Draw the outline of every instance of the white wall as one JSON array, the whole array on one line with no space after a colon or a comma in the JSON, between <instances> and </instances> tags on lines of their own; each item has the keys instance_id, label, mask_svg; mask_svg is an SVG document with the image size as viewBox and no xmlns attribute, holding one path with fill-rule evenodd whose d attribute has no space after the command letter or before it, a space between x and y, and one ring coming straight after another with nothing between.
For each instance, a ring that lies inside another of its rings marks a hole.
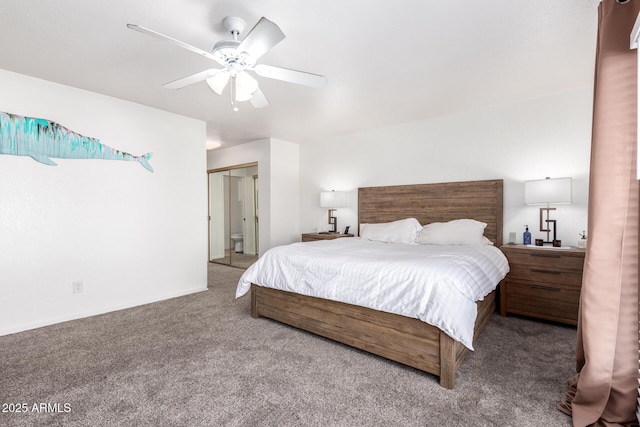
<instances>
[{"instance_id":1,"label":"white wall","mask_svg":"<svg viewBox=\"0 0 640 427\"><path fill-rule=\"evenodd\" d=\"M539 230L539 207L524 205L524 181L547 177L573 177L573 205L558 205L552 216L557 219L558 237L566 245L576 245L579 233L587 227L588 180L591 132L592 89L587 89L524 101L516 104L491 107L397 126L371 130L300 145L300 224L302 232L311 232L319 228L327 229L327 211L319 206L319 192L327 190L348 190L350 206L337 211L340 230L350 224L354 232L357 224L357 188L365 186L392 185L504 178L504 238L506 242L510 231L517 232L518 242L522 242L523 224L529 224L533 239L543 237Z\"/></svg>"},{"instance_id":2,"label":"white wall","mask_svg":"<svg viewBox=\"0 0 640 427\"><path fill-rule=\"evenodd\" d=\"M206 130L203 122L113 98L0 70L0 111L52 120L78 133L100 139L103 144L133 154L154 153L150 161L156 173L150 173L137 162L55 159L59 166L46 166L26 157L0 154L0 335L204 290L207 282L207 195L205 142ZM83 280L84 292L72 294L72 281Z\"/></svg>"},{"instance_id":3,"label":"white wall","mask_svg":"<svg viewBox=\"0 0 640 427\"><path fill-rule=\"evenodd\" d=\"M271 246L275 246L300 241L300 204L299 195L300 191L299 180L299 145L276 139L271 139L271 170L270 174L271 186Z\"/></svg>"}]
</instances>

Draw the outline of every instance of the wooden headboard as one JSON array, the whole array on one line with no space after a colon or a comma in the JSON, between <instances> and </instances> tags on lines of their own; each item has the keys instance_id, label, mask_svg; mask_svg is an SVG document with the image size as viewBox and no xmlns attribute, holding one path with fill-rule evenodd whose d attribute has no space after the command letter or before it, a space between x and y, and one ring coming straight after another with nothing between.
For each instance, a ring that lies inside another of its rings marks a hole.
<instances>
[{"instance_id":1,"label":"wooden headboard","mask_svg":"<svg viewBox=\"0 0 640 427\"><path fill-rule=\"evenodd\" d=\"M381 187L363 187L358 189L358 225L364 223L376 223L387 222L414 217L423 225L434 222L444 222L456 219L469 218L487 223L484 235L499 247L503 244L503 180L493 180L424 184L387 186Z\"/></svg>"}]
</instances>

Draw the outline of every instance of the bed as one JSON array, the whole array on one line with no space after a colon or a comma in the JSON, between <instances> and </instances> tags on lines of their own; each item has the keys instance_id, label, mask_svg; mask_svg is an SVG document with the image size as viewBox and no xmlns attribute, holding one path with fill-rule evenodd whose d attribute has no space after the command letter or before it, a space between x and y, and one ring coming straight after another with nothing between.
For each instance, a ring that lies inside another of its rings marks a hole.
<instances>
[{"instance_id":1,"label":"bed","mask_svg":"<svg viewBox=\"0 0 640 427\"><path fill-rule=\"evenodd\" d=\"M258 283L250 283L252 318L266 317L354 347L438 376L442 387L454 389L457 370L472 346L460 342L441 329L418 319L390 312L338 301L262 286ZM469 218L486 223L483 235L497 246L502 245L502 180L459 182L358 188L358 225L386 223L407 218L416 218L422 225L437 222L445 222L462 218ZM471 329L469 341L475 341L495 310L495 282L490 293L476 303L477 313ZM295 245L327 245L333 242L309 242ZM356 238L343 238L334 241L348 241ZM357 245L355 239L347 245Z\"/></svg>"}]
</instances>

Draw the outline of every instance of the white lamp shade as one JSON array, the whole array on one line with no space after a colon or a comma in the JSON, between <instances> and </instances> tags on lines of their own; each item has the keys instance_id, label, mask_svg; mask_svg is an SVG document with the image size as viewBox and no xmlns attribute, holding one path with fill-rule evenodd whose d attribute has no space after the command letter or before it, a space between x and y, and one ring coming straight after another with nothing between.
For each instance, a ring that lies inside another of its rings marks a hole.
<instances>
[{"instance_id":1,"label":"white lamp shade","mask_svg":"<svg viewBox=\"0 0 640 427\"><path fill-rule=\"evenodd\" d=\"M242 71L235 77L236 101L246 101L252 98L252 94L258 89L258 82L247 73ZM227 70L223 70L206 80L206 81L210 88L219 95L221 95L231 76Z\"/></svg>"},{"instance_id":2,"label":"white lamp shade","mask_svg":"<svg viewBox=\"0 0 640 427\"><path fill-rule=\"evenodd\" d=\"M258 82L254 79L246 72L242 71L237 75L236 80L236 101L245 101L251 99L253 94L258 88Z\"/></svg>"},{"instance_id":3,"label":"white lamp shade","mask_svg":"<svg viewBox=\"0 0 640 427\"><path fill-rule=\"evenodd\" d=\"M570 204L572 201L572 187L571 178L563 178L551 179L547 178L542 180L525 181L525 203L530 205L537 204Z\"/></svg>"},{"instance_id":4,"label":"white lamp shade","mask_svg":"<svg viewBox=\"0 0 640 427\"><path fill-rule=\"evenodd\" d=\"M220 95L222 94L222 92L227 84L230 77L229 71L224 70L219 72L212 77L206 79L206 82L213 91Z\"/></svg>"},{"instance_id":5,"label":"white lamp shade","mask_svg":"<svg viewBox=\"0 0 640 427\"><path fill-rule=\"evenodd\" d=\"M332 208L337 208L346 206L346 192L338 191L328 191L324 192L321 192L320 196L320 203L321 207Z\"/></svg>"}]
</instances>

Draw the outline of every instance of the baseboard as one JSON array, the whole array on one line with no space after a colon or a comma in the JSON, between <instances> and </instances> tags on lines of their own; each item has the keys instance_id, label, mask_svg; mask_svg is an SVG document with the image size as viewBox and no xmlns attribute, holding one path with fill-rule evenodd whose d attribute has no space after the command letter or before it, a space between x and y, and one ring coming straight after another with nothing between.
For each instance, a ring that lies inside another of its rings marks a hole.
<instances>
[{"instance_id":1,"label":"baseboard","mask_svg":"<svg viewBox=\"0 0 640 427\"><path fill-rule=\"evenodd\" d=\"M47 319L32 323L13 326L13 327L5 329L0 329L0 336L21 332L64 322L112 312L140 306L196 293L207 291L207 286L198 287L165 294L135 301L129 301L125 303L107 307L96 308L96 309L55 318Z\"/></svg>"}]
</instances>

